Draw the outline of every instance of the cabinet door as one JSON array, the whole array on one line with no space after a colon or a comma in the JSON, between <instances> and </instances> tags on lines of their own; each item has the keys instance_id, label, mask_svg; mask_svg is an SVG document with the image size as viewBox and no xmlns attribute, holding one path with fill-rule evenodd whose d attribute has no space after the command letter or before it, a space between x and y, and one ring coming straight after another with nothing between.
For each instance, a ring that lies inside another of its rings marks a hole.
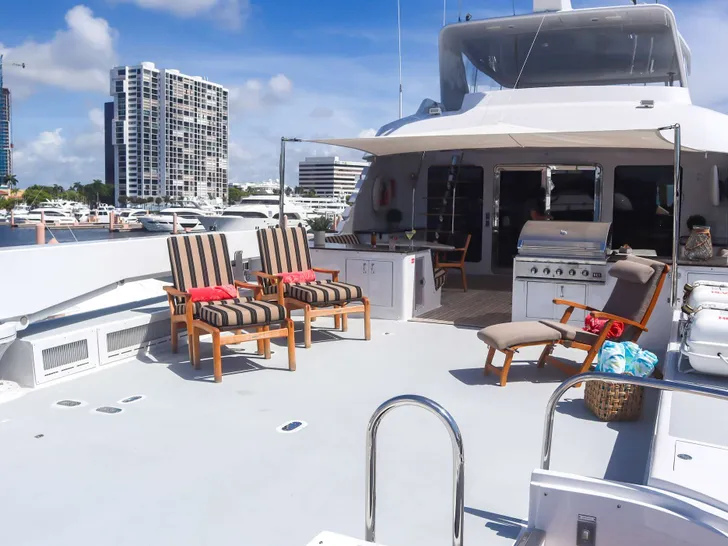
<instances>
[{"instance_id":1,"label":"cabinet door","mask_svg":"<svg viewBox=\"0 0 728 546\"><path fill-rule=\"evenodd\" d=\"M542 282L530 281L526 283L526 317L529 319L552 319L554 315L554 306L553 302L554 296L554 284L547 282Z\"/></svg>"},{"instance_id":2,"label":"cabinet door","mask_svg":"<svg viewBox=\"0 0 728 546\"><path fill-rule=\"evenodd\" d=\"M368 282L368 295L371 306L389 307L393 307L393 263L386 261L369 261Z\"/></svg>"},{"instance_id":3,"label":"cabinet door","mask_svg":"<svg viewBox=\"0 0 728 546\"><path fill-rule=\"evenodd\" d=\"M364 295L368 295L369 289L369 263L367 260L355 259L346 259L346 274L345 281L350 284L356 285L362 288Z\"/></svg>"},{"instance_id":4,"label":"cabinet door","mask_svg":"<svg viewBox=\"0 0 728 546\"><path fill-rule=\"evenodd\" d=\"M563 299L586 305L586 286L577 284L557 284L555 298ZM575 309L571 316L569 322L581 323L583 325L585 317L585 312L580 309ZM554 319L560 320L567 307L559 305L554 307Z\"/></svg>"}]
</instances>

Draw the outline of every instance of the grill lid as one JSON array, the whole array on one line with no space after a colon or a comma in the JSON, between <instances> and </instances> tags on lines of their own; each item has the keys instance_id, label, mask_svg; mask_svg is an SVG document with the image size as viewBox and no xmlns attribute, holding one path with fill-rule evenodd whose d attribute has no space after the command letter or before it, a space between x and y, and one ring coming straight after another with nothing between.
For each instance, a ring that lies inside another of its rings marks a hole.
<instances>
[{"instance_id":1,"label":"grill lid","mask_svg":"<svg viewBox=\"0 0 728 546\"><path fill-rule=\"evenodd\" d=\"M611 223L607 222L540 221L527 221L520 234L518 245L519 256L560 258L564 257L597 260L605 260L610 251L611 239Z\"/></svg>"}]
</instances>

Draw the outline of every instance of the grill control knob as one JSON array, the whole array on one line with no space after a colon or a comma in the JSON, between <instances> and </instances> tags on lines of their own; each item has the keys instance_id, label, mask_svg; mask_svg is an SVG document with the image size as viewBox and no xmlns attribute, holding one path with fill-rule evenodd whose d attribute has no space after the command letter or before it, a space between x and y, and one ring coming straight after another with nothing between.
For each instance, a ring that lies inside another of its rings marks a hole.
<instances>
[{"instance_id":1,"label":"grill control knob","mask_svg":"<svg viewBox=\"0 0 728 546\"><path fill-rule=\"evenodd\" d=\"M582 276L587 277L589 276L589 271L587 270L583 270L582 272Z\"/></svg>"},{"instance_id":2,"label":"grill control knob","mask_svg":"<svg viewBox=\"0 0 728 546\"><path fill-rule=\"evenodd\" d=\"M555 273L558 277L559 276L563 275L563 270L560 268L555 271Z\"/></svg>"},{"instance_id":3,"label":"grill control knob","mask_svg":"<svg viewBox=\"0 0 728 546\"><path fill-rule=\"evenodd\" d=\"M538 269L536 267L532 267L530 271L532 275L533 273L534 275L538 273Z\"/></svg>"},{"instance_id":4,"label":"grill control knob","mask_svg":"<svg viewBox=\"0 0 728 546\"><path fill-rule=\"evenodd\" d=\"M543 274L549 276L551 272L549 268L548 267L543 270Z\"/></svg>"},{"instance_id":5,"label":"grill control knob","mask_svg":"<svg viewBox=\"0 0 728 546\"><path fill-rule=\"evenodd\" d=\"M574 276L576 275L576 271L575 269L571 269L570 271L569 269L569 274L570 276Z\"/></svg>"}]
</instances>

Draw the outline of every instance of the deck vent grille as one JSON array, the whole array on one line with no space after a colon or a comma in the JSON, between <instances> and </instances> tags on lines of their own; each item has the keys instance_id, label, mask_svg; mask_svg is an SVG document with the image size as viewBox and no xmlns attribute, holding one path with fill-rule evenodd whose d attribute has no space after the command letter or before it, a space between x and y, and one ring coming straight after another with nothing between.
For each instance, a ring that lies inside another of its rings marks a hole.
<instances>
[{"instance_id":1,"label":"deck vent grille","mask_svg":"<svg viewBox=\"0 0 728 546\"><path fill-rule=\"evenodd\" d=\"M162 321L156 321L151 323L107 333L107 349L111 353L132 347L139 347L156 340L169 337L170 333L170 327L168 322Z\"/></svg>"},{"instance_id":2,"label":"deck vent grille","mask_svg":"<svg viewBox=\"0 0 728 546\"><path fill-rule=\"evenodd\" d=\"M42 350L43 369L47 372L55 371L59 368L73 364L75 365L88 362L89 357L88 344L86 339L80 340L48 348Z\"/></svg>"}]
</instances>

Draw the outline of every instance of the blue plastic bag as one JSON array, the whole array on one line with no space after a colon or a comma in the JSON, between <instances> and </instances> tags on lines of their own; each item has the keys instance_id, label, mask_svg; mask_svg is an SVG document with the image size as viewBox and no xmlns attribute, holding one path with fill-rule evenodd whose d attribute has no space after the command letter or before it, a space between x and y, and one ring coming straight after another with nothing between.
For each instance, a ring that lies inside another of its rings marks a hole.
<instances>
[{"instance_id":1,"label":"blue plastic bag","mask_svg":"<svg viewBox=\"0 0 728 546\"><path fill-rule=\"evenodd\" d=\"M644 349L640 349L637 355L632 360L627 362L627 366L626 373L630 374L637 377L647 377L651 376L658 362L658 357L653 353Z\"/></svg>"},{"instance_id":2,"label":"blue plastic bag","mask_svg":"<svg viewBox=\"0 0 728 546\"><path fill-rule=\"evenodd\" d=\"M598 357L598 362L595 370L599 372L623 374L626 369L626 357L625 344L619 342L605 341L600 350Z\"/></svg>"}]
</instances>

